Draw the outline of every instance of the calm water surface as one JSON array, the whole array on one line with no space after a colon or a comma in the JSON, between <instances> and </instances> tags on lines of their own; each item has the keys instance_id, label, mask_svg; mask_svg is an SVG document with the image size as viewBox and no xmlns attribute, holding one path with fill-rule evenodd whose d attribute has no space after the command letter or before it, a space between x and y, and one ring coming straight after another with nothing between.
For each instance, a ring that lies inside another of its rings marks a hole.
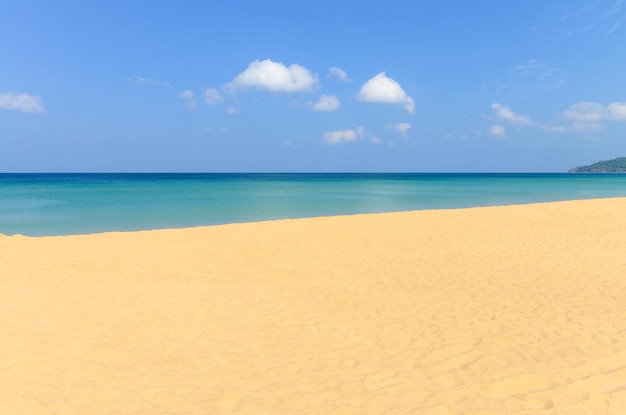
<instances>
[{"instance_id":1,"label":"calm water surface","mask_svg":"<svg viewBox=\"0 0 626 415\"><path fill-rule=\"evenodd\" d=\"M626 196L626 175L587 174L0 174L0 233L7 235L18 234L40 236L184 227L289 218L415 210L469 207L622 196Z\"/></svg>"}]
</instances>

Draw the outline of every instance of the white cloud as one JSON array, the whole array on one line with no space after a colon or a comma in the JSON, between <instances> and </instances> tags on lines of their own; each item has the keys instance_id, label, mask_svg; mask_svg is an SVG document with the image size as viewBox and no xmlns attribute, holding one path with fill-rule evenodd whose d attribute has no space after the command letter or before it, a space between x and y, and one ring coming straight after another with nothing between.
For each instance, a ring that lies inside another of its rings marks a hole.
<instances>
[{"instance_id":1,"label":"white cloud","mask_svg":"<svg viewBox=\"0 0 626 415\"><path fill-rule=\"evenodd\" d=\"M232 107L230 108L228 108L226 112L227 112L227 114L231 115L239 113L240 111L239 109Z\"/></svg>"},{"instance_id":2,"label":"white cloud","mask_svg":"<svg viewBox=\"0 0 626 415\"><path fill-rule=\"evenodd\" d=\"M499 103L494 103L491 107L496 112L496 116L503 120L510 122L517 125L524 125L528 126L536 124L530 117L517 114L513 112L510 108Z\"/></svg>"},{"instance_id":3,"label":"white cloud","mask_svg":"<svg viewBox=\"0 0 626 415\"><path fill-rule=\"evenodd\" d=\"M318 83L318 77L303 66L295 64L287 66L281 63L267 59L262 61L256 60L249 64L248 68L237 76L227 87L234 88L243 88L250 87L273 92L311 92Z\"/></svg>"},{"instance_id":4,"label":"white cloud","mask_svg":"<svg viewBox=\"0 0 626 415\"><path fill-rule=\"evenodd\" d=\"M314 111L332 111L336 110L340 107L340 103L338 99L334 96L322 95L317 102L313 106Z\"/></svg>"},{"instance_id":5,"label":"white cloud","mask_svg":"<svg viewBox=\"0 0 626 415\"><path fill-rule=\"evenodd\" d=\"M504 127L500 125L494 125L490 127L487 134L498 139L504 139L506 136L506 131Z\"/></svg>"},{"instance_id":6,"label":"white cloud","mask_svg":"<svg viewBox=\"0 0 626 415\"><path fill-rule=\"evenodd\" d=\"M30 95L23 93L0 93L0 109L14 110L33 113L41 113L45 112L41 98L37 96Z\"/></svg>"},{"instance_id":7,"label":"white cloud","mask_svg":"<svg viewBox=\"0 0 626 415\"><path fill-rule=\"evenodd\" d=\"M559 125L547 125L549 124L543 126L544 130L548 132L561 133L573 132L576 133L601 132L605 130L604 125L596 122L574 121L569 125L565 126Z\"/></svg>"},{"instance_id":8,"label":"white cloud","mask_svg":"<svg viewBox=\"0 0 626 415\"><path fill-rule=\"evenodd\" d=\"M413 98L407 95L398 82L386 76L385 72L381 72L364 83L357 94L357 98L361 101L366 102L393 104L402 104L409 114L413 114L415 107Z\"/></svg>"},{"instance_id":9,"label":"white cloud","mask_svg":"<svg viewBox=\"0 0 626 415\"><path fill-rule=\"evenodd\" d=\"M590 122L609 121L626 121L626 102L618 102L612 103L606 106L596 102L585 101L583 102L579 102L574 104L563 113L562 117L570 120Z\"/></svg>"},{"instance_id":10,"label":"white cloud","mask_svg":"<svg viewBox=\"0 0 626 415\"><path fill-rule=\"evenodd\" d=\"M599 103L593 102L579 102L574 104L562 114L562 118L566 119L582 121L598 121L602 120L605 111L605 107Z\"/></svg>"},{"instance_id":11,"label":"white cloud","mask_svg":"<svg viewBox=\"0 0 626 415\"><path fill-rule=\"evenodd\" d=\"M408 130L411 128L411 124L409 123L397 123L395 126L396 131L398 131L403 137L407 137Z\"/></svg>"},{"instance_id":12,"label":"white cloud","mask_svg":"<svg viewBox=\"0 0 626 415\"><path fill-rule=\"evenodd\" d=\"M383 141L378 138L379 137L374 136L370 136L369 139L370 142L374 144L383 144Z\"/></svg>"},{"instance_id":13,"label":"white cloud","mask_svg":"<svg viewBox=\"0 0 626 415\"><path fill-rule=\"evenodd\" d=\"M193 97L194 95L193 91L189 90L184 90L186 91L183 91L178 94L177 93L177 97L184 99L188 99Z\"/></svg>"},{"instance_id":14,"label":"white cloud","mask_svg":"<svg viewBox=\"0 0 626 415\"><path fill-rule=\"evenodd\" d=\"M335 77L344 82L346 82L350 80L348 77L347 73L340 68L336 67L331 67L329 70L329 76L331 76Z\"/></svg>"},{"instance_id":15,"label":"white cloud","mask_svg":"<svg viewBox=\"0 0 626 415\"><path fill-rule=\"evenodd\" d=\"M626 121L626 102L615 102L605 106L599 103L590 101L582 101L573 104L563 113L561 114L561 118L572 122L568 125L553 125L547 124L543 126L544 130L548 132L559 133L564 133L571 132L578 133L601 132L605 130L604 122L617 121Z\"/></svg>"},{"instance_id":16,"label":"white cloud","mask_svg":"<svg viewBox=\"0 0 626 415\"><path fill-rule=\"evenodd\" d=\"M204 99L205 103L211 106L216 105L221 102L222 102L224 98L220 92L217 89L213 88L207 88L204 92Z\"/></svg>"},{"instance_id":17,"label":"white cloud","mask_svg":"<svg viewBox=\"0 0 626 415\"><path fill-rule=\"evenodd\" d=\"M140 77L131 77L127 78L127 80L140 85L144 85L161 86L169 87L170 83L167 81L162 81L154 80L152 79L139 76Z\"/></svg>"},{"instance_id":18,"label":"white cloud","mask_svg":"<svg viewBox=\"0 0 626 415\"><path fill-rule=\"evenodd\" d=\"M358 127L354 130L344 130L332 131L324 133L324 143L333 145L342 143L351 142L357 141L358 138L363 136L364 132L363 127Z\"/></svg>"},{"instance_id":19,"label":"white cloud","mask_svg":"<svg viewBox=\"0 0 626 415\"><path fill-rule=\"evenodd\" d=\"M611 115L612 119L623 121L621 120L626 120L626 102L618 102L610 104L609 104L607 108L608 110Z\"/></svg>"},{"instance_id":20,"label":"white cloud","mask_svg":"<svg viewBox=\"0 0 626 415\"><path fill-rule=\"evenodd\" d=\"M184 107L188 110L195 110L197 107L197 102L195 99L191 99L194 97L194 92L190 90L186 90L181 92L176 96L184 100Z\"/></svg>"},{"instance_id":21,"label":"white cloud","mask_svg":"<svg viewBox=\"0 0 626 415\"><path fill-rule=\"evenodd\" d=\"M540 123L533 120L530 117L514 113L511 109L501 104L497 103L492 104L492 109L496 112L496 117L489 117L493 121L497 120L509 122L516 125L528 126L535 128L540 128L547 132L554 133L594 133L605 131L605 122L616 121L626 121L626 102L615 102L605 106L599 103L590 101L582 101L573 104L566 111L561 114L561 119L571 121L567 125L552 122L546 123ZM500 125L493 125L488 132L489 135L497 138L503 138L507 135L505 129Z\"/></svg>"},{"instance_id":22,"label":"white cloud","mask_svg":"<svg viewBox=\"0 0 626 415\"><path fill-rule=\"evenodd\" d=\"M402 137L407 138L408 136L408 131L411 127L411 125L412 124L404 122L406 123L399 123L393 124L389 123L384 127L388 129L393 129L401 135Z\"/></svg>"}]
</instances>

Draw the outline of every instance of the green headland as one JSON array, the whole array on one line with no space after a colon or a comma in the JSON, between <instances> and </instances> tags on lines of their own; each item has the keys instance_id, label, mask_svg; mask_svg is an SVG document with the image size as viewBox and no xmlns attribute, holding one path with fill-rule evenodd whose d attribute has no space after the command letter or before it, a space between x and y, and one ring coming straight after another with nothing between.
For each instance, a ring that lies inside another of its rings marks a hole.
<instances>
[{"instance_id":1,"label":"green headland","mask_svg":"<svg viewBox=\"0 0 626 415\"><path fill-rule=\"evenodd\" d=\"M626 173L626 157L621 157L612 160L600 161L590 165L577 167L573 168L568 171L571 173Z\"/></svg>"}]
</instances>

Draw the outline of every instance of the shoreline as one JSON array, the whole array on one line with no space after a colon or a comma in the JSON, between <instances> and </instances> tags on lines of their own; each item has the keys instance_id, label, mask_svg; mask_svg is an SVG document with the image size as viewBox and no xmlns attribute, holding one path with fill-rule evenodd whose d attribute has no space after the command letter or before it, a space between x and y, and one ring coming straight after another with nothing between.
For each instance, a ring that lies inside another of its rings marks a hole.
<instances>
[{"instance_id":1,"label":"shoreline","mask_svg":"<svg viewBox=\"0 0 626 415\"><path fill-rule=\"evenodd\" d=\"M119 414L154 413L219 414L466 414L588 413L621 414L626 406L626 303L625 197L527 204L290 219L185 228L43 237L0 237L0 338L0 413Z\"/></svg>"},{"instance_id":2,"label":"shoreline","mask_svg":"<svg viewBox=\"0 0 626 415\"><path fill-rule=\"evenodd\" d=\"M402 214L422 212L453 211L459 211L475 209L494 208L540 205L559 203L577 202L586 201L598 201L618 199L626 199L626 196L609 196L580 199L566 199L562 200L519 203L492 205L484 205L464 207L436 208L392 211L363 213L355 213L319 216L293 217L289 217L274 219L265 219L242 222L234 222L203 225L176 227L153 228L134 230L109 230L100 232L67 234L35 235L28 235L17 233L8 235L0 232L0 238L22 237L23 238L48 238L82 236L92 236L106 234L125 234L179 230L222 227L220 226L243 225L262 223L271 223L285 221L291 221L315 219L336 218L343 218L357 216L384 215L393 214Z\"/></svg>"}]
</instances>

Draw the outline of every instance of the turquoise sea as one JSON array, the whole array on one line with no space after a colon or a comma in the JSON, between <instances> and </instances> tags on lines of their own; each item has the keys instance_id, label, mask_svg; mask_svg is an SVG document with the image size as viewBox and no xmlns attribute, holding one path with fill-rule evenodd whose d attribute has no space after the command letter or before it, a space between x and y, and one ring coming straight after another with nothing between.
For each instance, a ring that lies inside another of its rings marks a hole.
<instances>
[{"instance_id":1,"label":"turquoise sea","mask_svg":"<svg viewBox=\"0 0 626 415\"><path fill-rule=\"evenodd\" d=\"M7 235L18 234L35 236L77 234L184 227L291 218L430 209L439 209L626 196L626 175L599 174L216 174L0 174L0 233Z\"/></svg>"}]
</instances>

